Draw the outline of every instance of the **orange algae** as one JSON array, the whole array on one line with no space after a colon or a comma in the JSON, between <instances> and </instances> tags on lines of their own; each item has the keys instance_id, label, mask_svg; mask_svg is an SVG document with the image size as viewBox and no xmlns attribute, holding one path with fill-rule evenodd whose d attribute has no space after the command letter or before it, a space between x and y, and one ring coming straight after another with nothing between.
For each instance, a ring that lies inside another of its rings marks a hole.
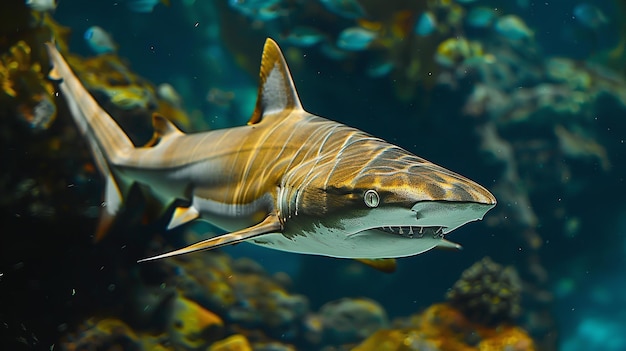
<instances>
[{"instance_id":1,"label":"orange algae","mask_svg":"<svg viewBox=\"0 0 626 351\"><path fill-rule=\"evenodd\" d=\"M231 336L227 338L216 342L209 347L206 351L251 351L253 350L250 344L245 336L238 334Z\"/></svg>"},{"instance_id":2,"label":"orange algae","mask_svg":"<svg viewBox=\"0 0 626 351\"><path fill-rule=\"evenodd\" d=\"M194 348L202 346L206 342L203 337L203 333L207 328L214 327L219 327L224 326L221 318L212 312L206 309L197 303L180 295L174 301L171 321L168 334L179 344Z\"/></svg>"},{"instance_id":3,"label":"orange algae","mask_svg":"<svg viewBox=\"0 0 626 351\"><path fill-rule=\"evenodd\" d=\"M380 330L352 350L355 351L366 351L370 350L391 351L415 350L452 351L535 351L535 346L529 335L519 327L508 325L501 325L491 328L468 321L461 312L445 304L437 304L430 307L422 313L410 318L409 326L401 329L389 330Z\"/></svg>"}]
</instances>

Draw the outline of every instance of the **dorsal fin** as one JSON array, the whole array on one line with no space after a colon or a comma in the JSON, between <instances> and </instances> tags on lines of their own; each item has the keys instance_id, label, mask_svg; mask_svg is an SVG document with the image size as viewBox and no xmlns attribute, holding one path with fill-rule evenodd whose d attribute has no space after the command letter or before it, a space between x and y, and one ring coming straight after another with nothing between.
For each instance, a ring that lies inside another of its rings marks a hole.
<instances>
[{"instance_id":1,"label":"dorsal fin","mask_svg":"<svg viewBox=\"0 0 626 351\"><path fill-rule=\"evenodd\" d=\"M152 121L154 132L152 138L144 147L150 147L155 146L158 142L164 138L177 135L183 135L184 133L179 129L169 120L165 117L155 112L152 117Z\"/></svg>"},{"instance_id":2,"label":"dorsal fin","mask_svg":"<svg viewBox=\"0 0 626 351\"><path fill-rule=\"evenodd\" d=\"M265 43L261 61L260 76L256 106L254 111L248 123L249 125L259 123L264 115L272 113L276 113L285 110L302 109L300 101L287 64L277 43L270 38L267 38Z\"/></svg>"},{"instance_id":3,"label":"dorsal fin","mask_svg":"<svg viewBox=\"0 0 626 351\"><path fill-rule=\"evenodd\" d=\"M185 134L177 128L170 120L163 116L155 112L152 117L153 121L153 126L155 133L158 133L161 137L165 137L169 135L176 135L174 134L180 135Z\"/></svg>"}]
</instances>

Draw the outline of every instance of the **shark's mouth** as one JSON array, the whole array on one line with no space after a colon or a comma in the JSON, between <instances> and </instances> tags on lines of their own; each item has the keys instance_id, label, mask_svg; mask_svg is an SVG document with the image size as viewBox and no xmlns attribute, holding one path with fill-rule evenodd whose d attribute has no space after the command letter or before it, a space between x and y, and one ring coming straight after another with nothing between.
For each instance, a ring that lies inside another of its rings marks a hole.
<instances>
[{"instance_id":1,"label":"shark's mouth","mask_svg":"<svg viewBox=\"0 0 626 351\"><path fill-rule=\"evenodd\" d=\"M375 229L388 233L408 238L422 238L428 236L434 238L444 238L444 226L428 226L424 227L418 226L382 226Z\"/></svg>"}]
</instances>

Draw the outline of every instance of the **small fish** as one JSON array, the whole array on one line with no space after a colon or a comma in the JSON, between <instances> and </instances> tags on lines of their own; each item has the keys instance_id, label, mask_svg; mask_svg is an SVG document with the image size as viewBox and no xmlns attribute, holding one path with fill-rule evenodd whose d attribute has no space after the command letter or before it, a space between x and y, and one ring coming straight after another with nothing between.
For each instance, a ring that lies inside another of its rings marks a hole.
<instances>
[{"instance_id":1,"label":"small fish","mask_svg":"<svg viewBox=\"0 0 626 351\"><path fill-rule=\"evenodd\" d=\"M515 41L527 39L532 38L534 34L533 32L525 23L521 18L515 15L507 15L498 19L495 24L495 28L498 33L507 38Z\"/></svg>"},{"instance_id":2,"label":"small fish","mask_svg":"<svg viewBox=\"0 0 626 351\"><path fill-rule=\"evenodd\" d=\"M434 14L430 11L426 11L421 15L416 23L414 30L415 34L422 36L427 36L431 34L436 31L437 27L437 22Z\"/></svg>"},{"instance_id":3,"label":"small fish","mask_svg":"<svg viewBox=\"0 0 626 351\"><path fill-rule=\"evenodd\" d=\"M117 45L113 40L110 34L108 33L102 28L98 26L92 26L86 30L84 34L84 38L92 51L98 55L102 54L115 52L117 49Z\"/></svg>"},{"instance_id":4,"label":"small fish","mask_svg":"<svg viewBox=\"0 0 626 351\"><path fill-rule=\"evenodd\" d=\"M376 259L355 259L359 262L385 273L391 273L395 272L397 267L397 263L396 259L392 258L380 258Z\"/></svg>"},{"instance_id":5,"label":"small fish","mask_svg":"<svg viewBox=\"0 0 626 351\"><path fill-rule=\"evenodd\" d=\"M347 52L337 47L331 42L326 41L321 44L320 49L323 55L330 59L338 61L346 59L349 55Z\"/></svg>"},{"instance_id":6,"label":"small fish","mask_svg":"<svg viewBox=\"0 0 626 351\"><path fill-rule=\"evenodd\" d=\"M377 38L377 33L360 27L350 27L343 30L339 35L337 42L337 47L344 50L353 51L358 51L367 49L372 42Z\"/></svg>"},{"instance_id":7,"label":"small fish","mask_svg":"<svg viewBox=\"0 0 626 351\"><path fill-rule=\"evenodd\" d=\"M314 28L306 26L298 26L291 30L286 37L286 41L292 45L302 47L309 47L317 44L325 39L324 34L318 30Z\"/></svg>"},{"instance_id":8,"label":"small fish","mask_svg":"<svg viewBox=\"0 0 626 351\"><path fill-rule=\"evenodd\" d=\"M366 72L369 77L376 78L382 77L386 76L392 72L395 67L394 63L390 61L384 60L376 60L370 64Z\"/></svg>"},{"instance_id":9,"label":"small fish","mask_svg":"<svg viewBox=\"0 0 626 351\"><path fill-rule=\"evenodd\" d=\"M485 28L491 26L496 16L496 12L492 8L484 7L473 7L468 13L465 20L468 25L472 27L479 28Z\"/></svg>"},{"instance_id":10,"label":"small fish","mask_svg":"<svg viewBox=\"0 0 626 351\"><path fill-rule=\"evenodd\" d=\"M278 3L280 0L229 0L228 2L231 7L234 8L259 9L265 7L272 6Z\"/></svg>"},{"instance_id":11,"label":"small fish","mask_svg":"<svg viewBox=\"0 0 626 351\"><path fill-rule=\"evenodd\" d=\"M574 18L584 26L592 29L596 29L608 23L608 19L604 13L597 7L587 3L583 3L576 6L573 11Z\"/></svg>"},{"instance_id":12,"label":"small fish","mask_svg":"<svg viewBox=\"0 0 626 351\"><path fill-rule=\"evenodd\" d=\"M182 98L171 84L167 83L163 83L158 85L156 90L158 97L168 102L174 106L180 108L182 105Z\"/></svg>"},{"instance_id":13,"label":"small fish","mask_svg":"<svg viewBox=\"0 0 626 351\"><path fill-rule=\"evenodd\" d=\"M285 14L285 10L280 7L280 0L229 0L228 2L229 6L247 17L257 20L263 21L263 22L272 20Z\"/></svg>"},{"instance_id":14,"label":"small fish","mask_svg":"<svg viewBox=\"0 0 626 351\"><path fill-rule=\"evenodd\" d=\"M48 94L40 94L35 97L34 105L30 106L25 105L21 105L17 108L20 119L27 123L32 129L39 131L47 129L54 120L57 113L56 106Z\"/></svg>"},{"instance_id":15,"label":"small fish","mask_svg":"<svg viewBox=\"0 0 626 351\"><path fill-rule=\"evenodd\" d=\"M358 0L320 0L320 2L329 11L348 19L357 19L362 18L366 16L366 12L360 4Z\"/></svg>"},{"instance_id":16,"label":"small fish","mask_svg":"<svg viewBox=\"0 0 626 351\"><path fill-rule=\"evenodd\" d=\"M158 3L162 3L169 7L169 0L127 0L126 5L131 11L141 13L148 13L152 12Z\"/></svg>"},{"instance_id":17,"label":"small fish","mask_svg":"<svg viewBox=\"0 0 626 351\"><path fill-rule=\"evenodd\" d=\"M227 91L217 88L211 88L207 94L207 101L212 104L216 106L225 108L231 106L233 102L235 97L235 93L231 91Z\"/></svg>"},{"instance_id":18,"label":"small fish","mask_svg":"<svg viewBox=\"0 0 626 351\"><path fill-rule=\"evenodd\" d=\"M40 12L46 12L55 10L58 4L58 0L25 0L25 4L29 7L35 11Z\"/></svg>"}]
</instances>

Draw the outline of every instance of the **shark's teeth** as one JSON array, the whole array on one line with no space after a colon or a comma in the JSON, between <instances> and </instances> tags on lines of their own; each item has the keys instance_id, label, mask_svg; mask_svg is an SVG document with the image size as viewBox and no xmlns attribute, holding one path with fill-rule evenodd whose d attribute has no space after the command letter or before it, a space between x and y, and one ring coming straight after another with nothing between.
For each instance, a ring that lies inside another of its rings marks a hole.
<instances>
[{"instance_id":1,"label":"shark's teeth","mask_svg":"<svg viewBox=\"0 0 626 351\"><path fill-rule=\"evenodd\" d=\"M408 238L421 238L427 235L432 235L433 238L444 238L443 227L441 226L432 226L428 227L414 226L383 226L376 229L392 234L397 235Z\"/></svg>"}]
</instances>

